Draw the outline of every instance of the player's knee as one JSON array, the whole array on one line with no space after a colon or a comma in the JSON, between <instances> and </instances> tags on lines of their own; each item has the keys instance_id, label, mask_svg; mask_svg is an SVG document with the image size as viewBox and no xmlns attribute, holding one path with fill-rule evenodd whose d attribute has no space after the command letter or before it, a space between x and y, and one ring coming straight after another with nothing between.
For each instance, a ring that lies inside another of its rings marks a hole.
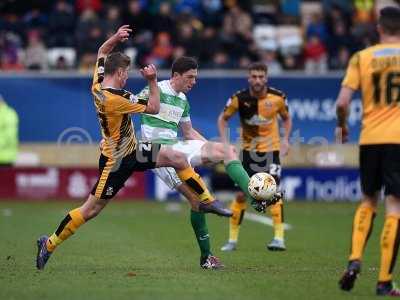
<instances>
[{"instance_id":1,"label":"player's knee","mask_svg":"<svg viewBox=\"0 0 400 300\"><path fill-rule=\"evenodd\" d=\"M171 149L165 149L164 151L160 151L158 158L158 160L162 166L166 166L175 168L176 169L183 169L189 166L186 156L182 153Z\"/></svg>"},{"instance_id":2,"label":"player's knee","mask_svg":"<svg viewBox=\"0 0 400 300\"><path fill-rule=\"evenodd\" d=\"M226 155L228 160L236 160L238 157L236 149L233 145L228 145L227 148Z\"/></svg>"},{"instance_id":3,"label":"player's knee","mask_svg":"<svg viewBox=\"0 0 400 300\"><path fill-rule=\"evenodd\" d=\"M85 221L92 219L97 216L106 205L107 203L107 199L99 199L92 195L91 194L89 198L80 208L80 210Z\"/></svg>"},{"instance_id":4,"label":"player's knee","mask_svg":"<svg viewBox=\"0 0 400 300\"><path fill-rule=\"evenodd\" d=\"M215 160L224 161L228 160L228 161L232 160L237 159L237 156L235 147L229 144L218 143L214 143L213 146L214 150L213 152L215 157L214 158Z\"/></svg>"},{"instance_id":5,"label":"player's knee","mask_svg":"<svg viewBox=\"0 0 400 300\"><path fill-rule=\"evenodd\" d=\"M363 197L362 202L370 206L371 207L376 208L377 206L378 201L379 197L378 193L377 193L370 195L364 194Z\"/></svg>"},{"instance_id":6,"label":"player's knee","mask_svg":"<svg viewBox=\"0 0 400 300\"><path fill-rule=\"evenodd\" d=\"M89 212L88 213L86 216L85 220L87 221L92 219L96 217L100 212L100 211L93 210Z\"/></svg>"},{"instance_id":7,"label":"player's knee","mask_svg":"<svg viewBox=\"0 0 400 300\"><path fill-rule=\"evenodd\" d=\"M174 151L171 156L172 160L171 158L172 167L179 169L183 169L188 167L189 165L185 154L180 152Z\"/></svg>"},{"instance_id":8,"label":"player's knee","mask_svg":"<svg viewBox=\"0 0 400 300\"><path fill-rule=\"evenodd\" d=\"M82 215L83 219L86 221L88 221L94 217L92 214L92 209L90 208L81 207L81 210L80 208Z\"/></svg>"},{"instance_id":9,"label":"player's knee","mask_svg":"<svg viewBox=\"0 0 400 300\"><path fill-rule=\"evenodd\" d=\"M87 219L85 218L87 220L93 219L94 218L101 212L104 207L103 205L99 204L97 205L96 205L89 211L87 215Z\"/></svg>"},{"instance_id":10,"label":"player's knee","mask_svg":"<svg viewBox=\"0 0 400 300\"><path fill-rule=\"evenodd\" d=\"M391 215L400 215L400 198L396 196L392 195L387 195L386 198L385 204L386 206L386 214Z\"/></svg>"}]
</instances>

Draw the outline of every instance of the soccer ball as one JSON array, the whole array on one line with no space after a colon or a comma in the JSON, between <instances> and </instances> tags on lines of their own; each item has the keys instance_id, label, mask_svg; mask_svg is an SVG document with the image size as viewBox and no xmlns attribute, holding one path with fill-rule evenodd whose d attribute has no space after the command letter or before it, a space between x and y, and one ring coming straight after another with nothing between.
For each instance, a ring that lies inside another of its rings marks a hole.
<instances>
[{"instance_id":1,"label":"soccer ball","mask_svg":"<svg viewBox=\"0 0 400 300\"><path fill-rule=\"evenodd\" d=\"M259 201L263 201L268 200L276 193L277 189L277 187L275 179L270 174L261 172L253 175L250 179L248 187L248 190L251 196L255 199Z\"/></svg>"}]
</instances>

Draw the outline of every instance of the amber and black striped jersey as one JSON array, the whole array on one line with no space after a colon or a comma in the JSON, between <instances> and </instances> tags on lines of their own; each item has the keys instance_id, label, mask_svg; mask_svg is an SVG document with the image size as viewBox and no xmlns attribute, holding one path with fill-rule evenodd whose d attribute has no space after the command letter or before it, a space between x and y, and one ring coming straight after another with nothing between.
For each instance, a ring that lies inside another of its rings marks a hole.
<instances>
[{"instance_id":1,"label":"amber and black striped jersey","mask_svg":"<svg viewBox=\"0 0 400 300\"><path fill-rule=\"evenodd\" d=\"M131 93L123 89L116 89L102 86L102 82L104 78L104 58L99 58L96 64L92 87L92 93L94 97L94 101L101 129L102 136L105 141L102 152L106 157L113 158L119 158L124 157L132 152L136 147L137 140L135 136L134 129L130 114L144 112L146 108L146 102L142 103Z\"/></svg>"},{"instance_id":2,"label":"amber and black striped jersey","mask_svg":"<svg viewBox=\"0 0 400 300\"><path fill-rule=\"evenodd\" d=\"M250 151L268 152L280 150L280 139L279 132L278 115L285 118L289 115L285 93L273 88L268 87L265 95L261 98L257 98L251 95L249 89L241 90L230 97L225 107L223 115L225 119L229 119L234 114L238 111L241 124L241 132L243 144L243 149Z\"/></svg>"},{"instance_id":3,"label":"amber and black striped jersey","mask_svg":"<svg viewBox=\"0 0 400 300\"><path fill-rule=\"evenodd\" d=\"M362 127L360 137L360 144L400 144L400 42L393 44L380 44L365 49L354 54L349 63L345 77L341 85L355 90L361 89L362 95L363 110Z\"/></svg>"}]
</instances>

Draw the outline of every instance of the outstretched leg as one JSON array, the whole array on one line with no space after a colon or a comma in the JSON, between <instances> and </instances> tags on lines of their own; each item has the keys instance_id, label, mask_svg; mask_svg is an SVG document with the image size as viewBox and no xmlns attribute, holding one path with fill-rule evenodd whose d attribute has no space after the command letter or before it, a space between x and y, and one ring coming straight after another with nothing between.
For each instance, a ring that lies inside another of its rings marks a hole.
<instances>
[{"instance_id":1,"label":"outstretched leg","mask_svg":"<svg viewBox=\"0 0 400 300\"><path fill-rule=\"evenodd\" d=\"M36 264L37 269L42 270L46 264L51 255L57 247L75 233L81 225L98 215L102 209L107 205L107 201L102 199L97 199L94 195L90 195L84 204L80 207L74 209L69 212L60 223L57 229L50 237L42 236L37 240L38 251L37 255Z\"/></svg>"},{"instance_id":2,"label":"outstretched leg","mask_svg":"<svg viewBox=\"0 0 400 300\"><path fill-rule=\"evenodd\" d=\"M200 201L199 206L199 211L214 213L221 216L229 217L232 215L231 211L224 208L221 202L217 200L213 197L202 179L191 166L185 153L180 151L174 150L174 146L168 146L164 145L160 150L157 157L157 167L164 167L166 166L173 167L181 181L184 182L197 197Z\"/></svg>"}]
</instances>

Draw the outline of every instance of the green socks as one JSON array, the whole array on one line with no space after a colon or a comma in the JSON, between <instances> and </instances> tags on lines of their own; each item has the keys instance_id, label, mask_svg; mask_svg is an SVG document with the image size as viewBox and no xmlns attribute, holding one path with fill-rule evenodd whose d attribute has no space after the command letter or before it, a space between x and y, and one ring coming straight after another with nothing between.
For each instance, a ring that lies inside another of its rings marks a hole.
<instances>
[{"instance_id":1,"label":"green socks","mask_svg":"<svg viewBox=\"0 0 400 300\"><path fill-rule=\"evenodd\" d=\"M201 252L201 256L206 257L211 254L210 245L210 240L207 226L204 213L191 210L191 221L192 227L196 236L197 241Z\"/></svg>"},{"instance_id":2,"label":"green socks","mask_svg":"<svg viewBox=\"0 0 400 300\"><path fill-rule=\"evenodd\" d=\"M231 179L236 183L245 194L246 198L247 201L251 202L253 199L249 193L248 190L249 177L242 164L239 160L234 160L227 163L225 167L226 171Z\"/></svg>"}]
</instances>

